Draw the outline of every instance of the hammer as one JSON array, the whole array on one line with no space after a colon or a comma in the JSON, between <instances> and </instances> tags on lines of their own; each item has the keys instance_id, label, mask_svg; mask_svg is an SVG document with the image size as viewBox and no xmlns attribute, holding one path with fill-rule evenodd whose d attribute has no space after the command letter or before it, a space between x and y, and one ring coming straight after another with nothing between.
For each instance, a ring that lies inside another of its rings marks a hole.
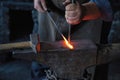
<instances>
[{"instance_id":1,"label":"hammer","mask_svg":"<svg viewBox=\"0 0 120 80\"><path fill-rule=\"evenodd\" d=\"M0 51L14 50L17 49L30 48L34 49L33 50L33 52L38 53L40 52L40 42L39 35L37 34L31 34L30 37L30 41L20 42L10 43L4 44L0 44Z\"/></svg>"}]
</instances>

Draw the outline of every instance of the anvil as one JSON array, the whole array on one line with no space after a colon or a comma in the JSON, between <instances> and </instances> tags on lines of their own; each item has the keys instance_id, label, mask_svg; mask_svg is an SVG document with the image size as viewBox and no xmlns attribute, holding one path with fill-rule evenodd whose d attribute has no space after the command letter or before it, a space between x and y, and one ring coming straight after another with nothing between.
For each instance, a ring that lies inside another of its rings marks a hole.
<instances>
[{"instance_id":1,"label":"anvil","mask_svg":"<svg viewBox=\"0 0 120 80\"><path fill-rule=\"evenodd\" d=\"M54 70L56 72L57 76L61 78L74 79L78 79L82 77L84 69L91 66L96 65L107 63L111 61L112 61L116 60L120 58L120 44L96 44L89 40L73 40L71 41L73 46L75 47L74 50L71 50L67 48L64 44L62 40L61 41L51 42L39 42L40 44L40 52L36 54L32 51L24 54L21 54L21 52L17 52L17 53L13 55L14 57L27 60L35 60L46 65L50 66L52 70Z\"/></svg>"}]
</instances>

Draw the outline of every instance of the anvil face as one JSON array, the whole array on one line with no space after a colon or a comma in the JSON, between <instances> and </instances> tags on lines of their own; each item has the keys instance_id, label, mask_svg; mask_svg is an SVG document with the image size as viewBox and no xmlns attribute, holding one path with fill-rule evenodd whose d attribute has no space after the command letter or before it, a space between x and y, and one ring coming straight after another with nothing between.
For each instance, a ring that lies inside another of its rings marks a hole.
<instances>
[{"instance_id":1,"label":"anvil face","mask_svg":"<svg viewBox=\"0 0 120 80\"><path fill-rule=\"evenodd\" d=\"M41 43L41 52L37 54L37 56L33 54L30 56L29 54L23 55L23 56L21 55L17 55L16 53L16 57L20 57L21 56L21 57L26 56L24 58L26 59L28 58L33 60L34 59L40 62L41 63L42 63L51 67L56 73L58 77L63 78L76 79L80 79L82 76L83 72L85 68L94 64L96 64L96 60L97 48L91 41L87 40L80 40L74 41L73 39L72 43L75 48L73 49L75 50L70 50L66 47L63 45L63 41L53 42L45 42Z\"/></svg>"},{"instance_id":2,"label":"anvil face","mask_svg":"<svg viewBox=\"0 0 120 80\"><path fill-rule=\"evenodd\" d=\"M70 49L65 45L64 41L60 40L62 41L50 42L42 42L40 43L41 47L41 52L45 52L48 51L46 52L51 51L63 51L63 50L67 51L68 50L69 52ZM73 45L74 49L70 51L82 50L87 49L98 48L96 46L92 41L88 40L72 40L70 43Z\"/></svg>"}]
</instances>

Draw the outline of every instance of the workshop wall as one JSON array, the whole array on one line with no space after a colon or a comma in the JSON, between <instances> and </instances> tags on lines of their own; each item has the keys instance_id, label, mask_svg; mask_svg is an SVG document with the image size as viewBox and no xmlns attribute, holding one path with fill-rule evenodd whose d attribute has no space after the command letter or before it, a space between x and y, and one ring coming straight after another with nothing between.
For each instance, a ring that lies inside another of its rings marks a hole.
<instances>
[{"instance_id":1,"label":"workshop wall","mask_svg":"<svg viewBox=\"0 0 120 80\"><path fill-rule=\"evenodd\" d=\"M0 43L4 43L15 40L19 38L21 38L25 36L27 36L32 32L33 26L32 12L33 8L33 0L0 0Z\"/></svg>"}]
</instances>

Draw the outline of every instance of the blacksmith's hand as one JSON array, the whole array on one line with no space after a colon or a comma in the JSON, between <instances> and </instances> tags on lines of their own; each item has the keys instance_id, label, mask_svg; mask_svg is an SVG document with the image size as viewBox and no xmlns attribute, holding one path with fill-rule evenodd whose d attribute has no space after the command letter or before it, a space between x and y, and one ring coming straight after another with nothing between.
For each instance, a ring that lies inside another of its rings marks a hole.
<instances>
[{"instance_id":1,"label":"blacksmith's hand","mask_svg":"<svg viewBox=\"0 0 120 80\"><path fill-rule=\"evenodd\" d=\"M75 25L80 23L82 14L82 7L81 6L77 1L76 4L71 3L69 2L71 1L67 0L63 3L66 4L67 4L65 8L66 9L65 14L66 21L70 24Z\"/></svg>"},{"instance_id":2,"label":"blacksmith's hand","mask_svg":"<svg viewBox=\"0 0 120 80\"><path fill-rule=\"evenodd\" d=\"M46 4L45 0L34 0L34 7L37 11L42 12L48 11L47 10Z\"/></svg>"}]
</instances>

